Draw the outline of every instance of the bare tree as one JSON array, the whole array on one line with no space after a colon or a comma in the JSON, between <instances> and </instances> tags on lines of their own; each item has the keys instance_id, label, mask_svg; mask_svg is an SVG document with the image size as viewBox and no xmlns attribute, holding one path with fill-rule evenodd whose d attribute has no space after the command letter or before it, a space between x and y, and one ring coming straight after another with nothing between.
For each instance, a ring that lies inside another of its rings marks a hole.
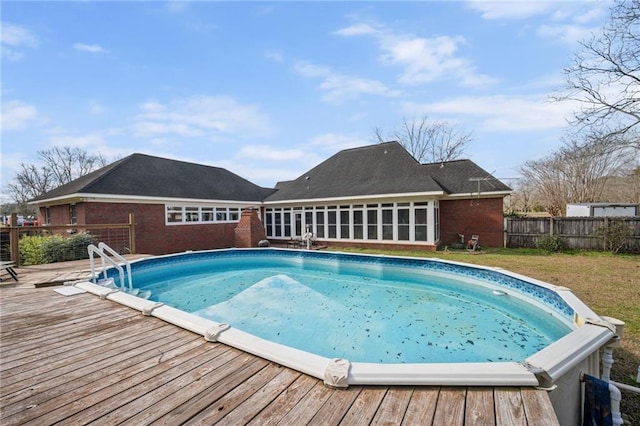
<instances>
[{"instance_id":1,"label":"bare tree","mask_svg":"<svg viewBox=\"0 0 640 426\"><path fill-rule=\"evenodd\" d=\"M615 135L607 137L593 135L585 141L569 141L559 150L540 160L527 161L521 169L522 177L534 185L547 211L554 216L564 215L566 203L595 202L608 201L605 190L611 178L637 164L634 150L610 150L611 143L620 143L610 139L619 137Z\"/></svg>"},{"instance_id":2,"label":"bare tree","mask_svg":"<svg viewBox=\"0 0 640 426\"><path fill-rule=\"evenodd\" d=\"M579 129L596 129L609 135L633 134L628 138L607 140L611 143L625 143L625 146L640 150L640 99L638 95L640 91L640 0L617 0L611 11L611 18L609 24L603 28L602 33L580 43L583 50L574 57L573 63L565 69L567 84L566 93L554 99L559 100L571 100L580 102L580 107L574 114L573 124Z\"/></svg>"},{"instance_id":3,"label":"bare tree","mask_svg":"<svg viewBox=\"0 0 640 426\"><path fill-rule=\"evenodd\" d=\"M42 165L28 164L22 163L20 171L16 173L15 179L8 184L8 192L15 203L17 203L21 212L29 211L28 200L43 194L63 184L67 183L103 166L107 163L103 156L99 154L90 154L78 147L55 147L47 150L37 151L37 155Z\"/></svg>"},{"instance_id":4,"label":"bare tree","mask_svg":"<svg viewBox=\"0 0 640 426\"><path fill-rule=\"evenodd\" d=\"M514 186L510 199L511 207L511 212L529 212L534 211L537 201L537 189L535 185L527 179L523 178L518 180Z\"/></svg>"},{"instance_id":5,"label":"bare tree","mask_svg":"<svg viewBox=\"0 0 640 426\"><path fill-rule=\"evenodd\" d=\"M562 175L562 166L559 160L554 156L549 156L539 160L533 160L527 161L521 169L522 176L534 186L547 212L554 216L561 216L564 210L568 197L567 187Z\"/></svg>"},{"instance_id":6,"label":"bare tree","mask_svg":"<svg viewBox=\"0 0 640 426\"><path fill-rule=\"evenodd\" d=\"M78 147L58 147L56 146L50 149L38 151L38 156L44 164L44 168L48 170L53 174L55 186L70 182L100 167L106 165L106 161L101 154L90 154L86 151Z\"/></svg>"},{"instance_id":7,"label":"bare tree","mask_svg":"<svg viewBox=\"0 0 640 426\"><path fill-rule=\"evenodd\" d=\"M397 140L418 162L425 163L440 162L453 160L461 157L467 144L472 140L471 134L464 131L445 121L430 121L428 116L424 115L420 118L404 119L402 125L392 133L385 136L380 128L374 128L374 136L378 142L384 142L390 140Z\"/></svg>"}]
</instances>

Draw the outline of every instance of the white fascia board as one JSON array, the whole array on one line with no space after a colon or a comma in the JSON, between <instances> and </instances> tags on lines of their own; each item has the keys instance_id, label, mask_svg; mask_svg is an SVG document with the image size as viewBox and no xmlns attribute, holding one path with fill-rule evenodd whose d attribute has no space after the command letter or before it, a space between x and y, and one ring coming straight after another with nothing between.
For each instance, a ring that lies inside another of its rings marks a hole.
<instances>
[{"instance_id":1,"label":"white fascia board","mask_svg":"<svg viewBox=\"0 0 640 426\"><path fill-rule=\"evenodd\" d=\"M400 199L401 198L409 199L425 197L435 198L444 195L444 191L430 191L432 192L409 193L372 194L368 195L360 195L322 198L299 199L295 199L272 201L267 201L263 202L263 206L269 206L286 205L307 203L310 204L329 204L333 203L338 204L341 202L347 202L351 203L356 202L364 202L368 200Z\"/></svg>"},{"instance_id":2,"label":"white fascia board","mask_svg":"<svg viewBox=\"0 0 640 426\"><path fill-rule=\"evenodd\" d=\"M219 204L232 205L236 204L240 206L258 206L262 205L261 201L255 201L249 200L245 201L229 200L207 199L175 198L143 196L135 196L111 194L77 193L28 203L37 205L58 204L63 204L66 202L98 202L107 203L120 202L131 203L154 204L181 203L180 204L190 203L197 204Z\"/></svg>"}]
</instances>

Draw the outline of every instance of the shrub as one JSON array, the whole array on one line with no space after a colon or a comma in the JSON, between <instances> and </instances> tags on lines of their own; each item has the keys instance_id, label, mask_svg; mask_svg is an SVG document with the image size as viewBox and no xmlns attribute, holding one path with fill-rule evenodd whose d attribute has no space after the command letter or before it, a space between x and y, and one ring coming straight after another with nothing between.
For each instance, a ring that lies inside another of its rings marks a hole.
<instances>
[{"instance_id":1,"label":"shrub","mask_svg":"<svg viewBox=\"0 0 640 426\"><path fill-rule=\"evenodd\" d=\"M37 236L23 236L19 242L19 248L22 265L31 265L83 259L88 257L87 246L96 243L92 235L85 233L78 233L65 238L61 235Z\"/></svg>"},{"instance_id":2,"label":"shrub","mask_svg":"<svg viewBox=\"0 0 640 426\"><path fill-rule=\"evenodd\" d=\"M19 241L19 249L21 264L26 266L48 263L44 254L43 246L50 237L42 236L22 236Z\"/></svg>"},{"instance_id":3,"label":"shrub","mask_svg":"<svg viewBox=\"0 0 640 426\"><path fill-rule=\"evenodd\" d=\"M623 248L626 243L628 238L633 234L633 230L628 226L627 226L623 220L608 220L605 224L599 227L595 231L595 235L603 241L603 250L614 253L618 253Z\"/></svg>"},{"instance_id":4,"label":"shrub","mask_svg":"<svg viewBox=\"0 0 640 426\"><path fill-rule=\"evenodd\" d=\"M567 242L562 238L558 236L555 235L551 236L547 236L539 238L536 242L537 248L541 249L547 253L551 253L560 252L566 250L568 246Z\"/></svg>"}]
</instances>

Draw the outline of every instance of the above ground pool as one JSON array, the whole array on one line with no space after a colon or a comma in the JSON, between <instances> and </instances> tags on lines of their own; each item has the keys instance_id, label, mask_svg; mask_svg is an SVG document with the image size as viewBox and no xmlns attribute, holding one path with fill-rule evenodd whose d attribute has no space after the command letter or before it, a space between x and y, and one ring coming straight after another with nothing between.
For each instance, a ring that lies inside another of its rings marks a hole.
<instances>
[{"instance_id":1,"label":"above ground pool","mask_svg":"<svg viewBox=\"0 0 640 426\"><path fill-rule=\"evenodd\" d=\"M235 249L185 253L144 259L131 263L133 291L110 291L109 297L180 326L202 334L209 340L221 342L323 379L331 386L345 386L349 384L420 384L539 385L541 376L547 381L584 358L612 336L611 327L600 319L568 290L502 270L440 260L264 248L260 249ZM121 286L118 270L110 269L107 275L114 278L116 288ZM98 284L87 284L96 294L108 289ZM146 295L147 300L132 295Z\"/></svg>"}]
</instances>

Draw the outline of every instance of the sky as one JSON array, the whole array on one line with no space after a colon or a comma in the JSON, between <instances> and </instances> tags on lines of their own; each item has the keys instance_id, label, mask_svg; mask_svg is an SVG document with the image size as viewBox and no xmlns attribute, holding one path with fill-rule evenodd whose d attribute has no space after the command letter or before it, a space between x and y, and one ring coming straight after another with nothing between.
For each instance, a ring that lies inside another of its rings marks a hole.
<instances>
[{"instance_id":1,"label":"sky","mask_svg":"<svg viewBox=\"0 0 640 426\"><path fill-rule=\"evenodd\" d=\"M551 101L565 83L564 70L580 50L580 43L607 23L610 3L601 1L512 1L274 2L44 1L1 1L1 164L0 187L4 189L23 163L38 163L36 152L56 146L79 147L112 160L139 153L221 167L264 187L272 187L279 181L293 179L343 149L373 144L375 127L389 134L406 120L428 116L431 121L443 121L472 135L463 155L512 186L523 162L546 156L560 146L576 104Z\"/></svg>"}]
</instances>

